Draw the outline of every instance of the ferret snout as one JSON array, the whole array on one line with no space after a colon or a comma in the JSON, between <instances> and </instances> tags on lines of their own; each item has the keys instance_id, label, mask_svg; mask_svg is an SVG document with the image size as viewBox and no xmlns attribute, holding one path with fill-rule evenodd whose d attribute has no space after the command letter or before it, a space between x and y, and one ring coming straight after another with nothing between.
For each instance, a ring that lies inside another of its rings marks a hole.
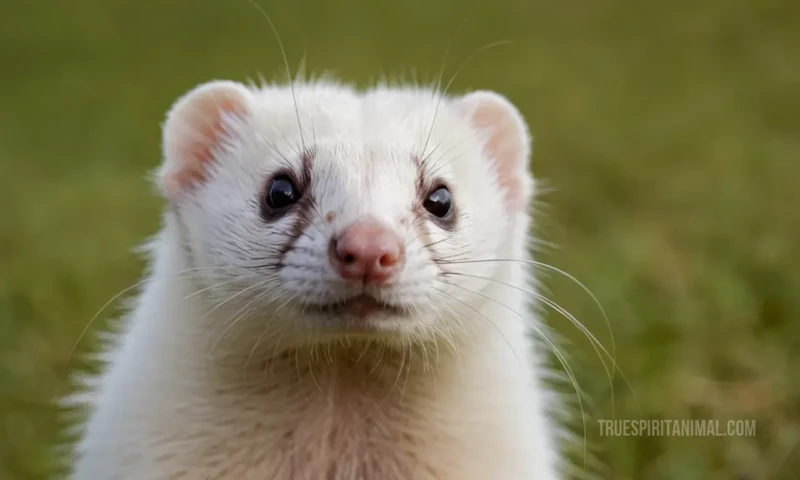
<instances>
[{"instance_id":1,"label":"ferret snout","mask_svg":"<svg viewBox=\"0 0 800 480\"><path fill-rule=\"evenodd\" d=\"M365 219L354 222L347 227L337 236L331 239L329 250L329 261L343 279L368 284L382 284L391 280L402 268L404 260L404 250L401 238L387 225L374 219Z\"/></svg>"}]
</instances>

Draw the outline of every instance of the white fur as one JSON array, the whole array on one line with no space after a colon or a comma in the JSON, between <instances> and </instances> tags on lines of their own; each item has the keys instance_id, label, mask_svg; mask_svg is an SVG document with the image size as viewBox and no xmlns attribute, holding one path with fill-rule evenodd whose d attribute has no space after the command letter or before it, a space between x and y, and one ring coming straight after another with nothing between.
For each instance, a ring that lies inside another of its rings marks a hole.
<instances>
[{"instance_id":1,"label":"white fur","mask_svg":"<svg viewBox=\"0 0 800 480\"><path fill-rule=\"evenodd\" d=\"M108 350L107 367L87 396L91 415L77 449L73 480L148 479L454 479L552 480L558 478L557 428L549 416L549 394L542 382L542 364L530 335L540 325L531 311L531 273L524 262L435 263L434 258L455 260L528 259L529 214L505 203L496 162L514 162L528 206L533 187L528 172L529 140L523 119L503 97L487 93L452 99L426 89L377 88L364 93L326 82L286 86L247 89L239 115L220 114L225 136L217 140L202 183L174 183L167 189L170 202L163 229L152 245L152 272L116 344ZM322 314L304 313L303 302L331 302L356 292L337 278L326 257L330 236L363 215L376 217L395 229L406 243L406 261L398 283L370 293L415 312L412 318L383 318L373 324L374 334L343 334ZM260 217L258 201L270 177L278 168L302 169L303 148L314 152L309 191L314 199L314 216L279 268L275 252L296 220L292 214L270 223ZM414 211L418 172L413 156L425 161L425 172L448 183L460 216L452 233ZM186 163L180 148L209 115L184 114L177 106L165 123L165 161L161 171L162 182ZM499 132L478 130L470 119L482 101L505 113L504 141L515 142L522 158L490 158L485 145ZM238 85L211 82L204 89L243 89ZM193 102L191 93L180 102Z\"/></svg>"}]
</instances>

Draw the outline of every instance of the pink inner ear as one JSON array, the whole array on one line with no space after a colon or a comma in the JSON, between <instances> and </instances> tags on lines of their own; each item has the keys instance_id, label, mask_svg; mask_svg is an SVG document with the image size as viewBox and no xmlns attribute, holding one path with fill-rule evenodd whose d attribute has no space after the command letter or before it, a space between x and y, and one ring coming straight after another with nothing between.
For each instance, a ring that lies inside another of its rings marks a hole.
<instances>
[{"instance_id":1,"label":"pink inner ear","mask_svg":"<svg viewBox=\"0 0 800 480\"><path fill-rule=\"evenodd\" d=\"M519 170L527 164L525 137L525 132L520 131L520 127L512 116L506 110L506 106L489 104L478 107L472 118L473 124L490 135L485 146L486 153L493 159L498 178L499 185L505 192L505 198L507 206L511 211L519 211L524 208L526 195L524 173Z\"/></svg>"},{"instance_id":2,"label":"pink inner ear","mask_svg":"<svg viewBox=\"0 0 800 480\"><path fill-rule=\"evenodd\" d=\"M164 177L164 186L169 195L173 195L191 186L205 181L208 164L214 160L214 151L225 132L223 121L223 114L243 114L245 110L243 102L235 98L209 95L209 97L197 99L198 104L189 106L186 112L180 113L182 123L181 127L183 138L177 140L174 153L177 166Z\"/></svg>"}]
</instances>

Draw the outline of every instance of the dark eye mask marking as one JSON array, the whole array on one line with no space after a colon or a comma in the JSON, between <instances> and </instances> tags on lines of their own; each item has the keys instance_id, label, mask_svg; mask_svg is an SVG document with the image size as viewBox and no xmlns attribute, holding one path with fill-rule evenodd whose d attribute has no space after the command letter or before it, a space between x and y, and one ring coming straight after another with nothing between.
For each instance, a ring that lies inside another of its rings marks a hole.
<instances>
[{"instance_id":1,"label":"dark eye mask marking","mask_svg":"<svg viewBox=\"0 0 800 480\"><path fill-rule=\"evenodd\" d=\"M291 214L295 217L288 229L286 236L287 240L278 248L278 253L280 261L282 264L289 251L293 250L295 244L312 222L314 217L313 211L316 200L311 189L312 171L315 151L312 149L306 149L302 155L302 169L296 177L297 187L301 193L301 197L292 207Z\"/></svg>"},{"instance_id":2,"label":"dark eye mask marking","mask_svg":"<svg viewBox=\"0 0 800 480\"><path fill-rule=\"evenodd\" d=\"M456 229L458 217L458 211L456 202L452 199L450 190L446 183L441 180L428 178L428 158L421 160L418 156L414 155L411 160L417 168L417 193L415 201L413 205L413 210L417 216L425 216L442 229L451 232ZM450 205L445 215L439 216L429 209L430 204L429 200L433 195L441 194L440 198L443 199L444 193L438 191L442 189L446 190ZM421 222L423 231L421 232L427 236L428 233L424 226L426 222Z\"/></svg>"}]
</instances>

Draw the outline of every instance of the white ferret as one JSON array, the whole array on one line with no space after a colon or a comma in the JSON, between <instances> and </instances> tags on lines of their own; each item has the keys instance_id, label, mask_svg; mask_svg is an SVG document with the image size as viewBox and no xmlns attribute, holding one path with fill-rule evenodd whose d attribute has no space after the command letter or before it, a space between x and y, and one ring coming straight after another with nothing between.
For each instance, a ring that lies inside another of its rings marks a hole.
<instances>
[{"instance_id":1,"label":"white ferret","mask_svg":"<svg viewBox=\"0 0 800 480\"><path fill-rule=\"evenodd\" d=\"M522 115L502 95L481 91L449 97L433 89L380 87L363 92L329 82L259 87L215 80L197 87L176 102L163 126L163 162L157 181L168 202L163 229L151 245L152 269L119 337L107 348L105 373L91 380L82 399L91 413L78 445L71 479L78 480L246 479L374 480L414 479L549 480L560 478L561 457L556 446L559 429L550 413L554 396L543 384L545 366L531 332L543 326L533 313L532 275L529 267L530 212L534 183L529 171L530 137Z\"/></svg>"}]
</instances>

